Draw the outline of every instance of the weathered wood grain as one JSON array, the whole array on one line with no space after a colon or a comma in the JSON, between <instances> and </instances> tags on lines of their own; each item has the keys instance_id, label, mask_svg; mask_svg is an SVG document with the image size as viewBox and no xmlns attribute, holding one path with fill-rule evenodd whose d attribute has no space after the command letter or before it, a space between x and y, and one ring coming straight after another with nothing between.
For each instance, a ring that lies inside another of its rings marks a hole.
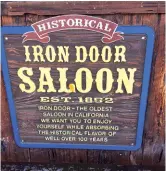
<instances>
[{"instance_id":1,"label":"weathered wood grain","mask_svg":"<svg viewBox=\"0 0 166 171\"><path fill-rule=\"evenodd\" d=\"M130 164L130 160L129 155L130 157L130 152L128 151L113 151L107 150L104 150L100 151L95 151L91 154L91 151L88 151L88 154L90 154L92 155L90 155L93 160L93 155L96 154L96 157L99 161L99 163L109 164L112 163L110 164L115 164L124 163L122 164L126 165ZM131 25L132 23L132 15L122 14L119 14L115 15L106 15L102 16L105 17L105 18L114 22L119 23L119 25ZM98 158L99 155L99 160ZM96 162L95 160L94 163Z\"/></svg>"},{"instance_id":2,"label":"weathered wood grain","mask_svg":"<svg viewBox=\"0 0 166 171\"><path fill-rule=\"evenodd\" d=\"M30 149L30 157L31 161L38 162L48 163L50 161L51 153L51 149ZM29 14L25 14L25 22L27 26L28 26L38 21L39 20L39 16L37 15Z\"/></svg>"},{"instance_id":3,"label":"weathered wood grain","mask_svg":"<svg viewBox=\"0 0 166 171\"><path fill-rule=\"evenodd\" d=\"M57 1L55 2L4 2L2 8L2 14L5 15L12 15L14 16L23 15L27 13L41 15L52 15L73 14L89 14L87 15L94 14L100 14L98 15L107 14L115 14L119 13L128 14L139 13L137 14L144 13L165 13L165 7L164 9L165 4L163 0L163 2L149 1L151 2L128 2L128 5L125 4L127 3L123 1L119 2L99 1L91 1L85 2L87 1L73 2L68 1L64 2Z\"/></svg>"},{"instance_id":4,"label":"weathered wood grain","mask_svg":"<svg viewBox=\"0 0 166 171\"><path fill-rule=\"evenodd\" d=\"M65 157L66 155L66 149L50 149L48 153L49 153L49 159L51 163L67 163L69 162L67 157ZM78 150L73 149L72 150L68 150L68 152L67 156L73 156L72 159L71 161L70 159L70 163L87 163L87 150L82 150L76 149ZM26 14L25 17L27 25L30 25L34 22L42 20L48 18L48 16L36 15ZM38 158L36 154L35 156L35 150L31 149L30 151L32 155L34 155L35 162ZM48 157L47 153L46 156ZM50 17L52 17L51 15Z\"/></svg>"},{"instance_id":5,"label":"weathered wood grain","mask_svg":"<svg viewBox=\"0 0 166 171\"><path fill-rule=\"evenodd\" d=\"M155 29L156 35L154 54L153 66L152 68L151 81L149 93L148 105L147 109L145 127L144 133L143 152L143 164L155 165L160 164L161 156L161 155L163 155L164 137L164 133L163 135L165 125L164 124L164 111L165 106L164 101L164 73L165 75L164 66L164 48L165 44L164 41L165 37L164 28L164 22L165 18L164 15L144 15L143 18L143 24L151 26Z\"/></svg>"},{"instance_id":6,"label":"weathered wood grain","mask_svg":"<svg viewBox=\"0 0 166 171\"><path fill-rule=\"evenodd\" d=\"M1 116L2 120L1 125L1 135L2 141L3 141L5 146L4 151L1 152L1 157L2 162L29 162L29 149L22 149L17 146L16 145L14 140L13 137L12 125L11 124L9 110L8 108L6 95L4 83L3 77L1 80Z\"/></svg>"},{"instance_id":7,"label":"weathered wood grain","mask_svg":"<svg viewBox=\"0 0 166 171\"><path fill-rule=\"evenodd\" d=\"M25 26L26 25L25 21L25 17L23 16L9 17L11 16L3 16L1 17L2 23L2 25L5 26Z\"/></svg>"},{"instance_id":8,"label":"weathered wood grain","mask_svg":"<svg viewBox=\"0 0 166 171\"><path fill-rule=\"evenodd\" d=\"M164 68L164 45L165 47L164 38L165 35L164 30L164 24L160 24L164 22L165 15L160 15L157 13L164 13L165 2L158 2L158 8L154 7L156 2L153 1L150 8L148 7L145 8L153 11L143 11L146 3L147 3L147 6L152 2L143 2L144 3L144 7L138 10L132 7L131 14L127 15L123 14L109 15L108 18L113 19L120 22L124 20L123 24L130 25L135 24L133 25L145 24L154 26L158 40L156 38L154 57L152 71L150 91L149 92L149 97L148 110L146 115L148 115L145 122L146 126L145 127L142 147L139 151L130 153L130 152L111 151L91 150L68 150L68 152L63 149L53 149L44 155L50 158L44 160L48 162L61 163L74 163L75 158L78 163L112 163L121 164L122 160L119 160L119 156L123 155L126 162L125 163L149 165L164 165L165 160L164 143L165 136L164 133L164 112L165 108L164 103L164 77L163 79L164 71L161 69ZM32 161L29 152L24 153L20 153L17 147L13 141L13 138L9 113L8 109L8 105L6 99L6 94L2 93L2 119L3 117L2 123L3 137L9 137L9 141L5 152L2 152L2 161L11 162L26 162L30 161L33 162L38 161L42 161L43 155L36 154L36 149L32 152L31 148L32 158L35 161ZM31 15L30 20L28 16L27 24L30 25L34 21L40 20L52 16L42 16L45 15L54 15L54 11L58 15L60 11L55 11L53 5L52 7L50 7L54 10L44 8L38 11L39 8L32 10L32 14L40 12L39 16L35 15ZM17 25L16 22L22 25L26 25L26 23L20 23L13 17L8 16L8 8L6 4L3 4L2 11L3 14L2 19L2 25ZM16 11L11 12L9 15L21 15L25 12L25 8L20 9L17 8ZM96 12L99 17L102 11L103 16L107 17L105 14L109 14L116 11L109 10L100 10ZM80 14L86 14L87 7L82 7ZM143 16L147 13L156 13L157 17L150 15ZM20 20L24 21L29 14L25 14ZM5 92L5 88L3 84L1 85L2 91ZM66 155L75 156L70 160ZM31 9L27 7L27 13L31 13ZM156 136L156 132L160 132L157 135L157 141L154 141ZM152 129L153 125L159 125L160 125ZM120 10L117 9L116 13L120 13ZM125 11L121 10L122 13L126 13ZM66 9L62 11L68 12ZM71 9L68 13L72 13ZM116 16L120 16L119 20ZM95 13L95 10L89 10L92 11ZM24 154L28 157L23 157ZM138 13L145 13L141 15ZM120 15L124 16L123 19ZM70 6L74 8L74 5ZM128 155L122 154L127 153ZM143 149L145 151L142 153ZM77 4L75 6L78 7ZM34 19L38 17L38 19Z\"/></svg>"},{"instance_id":9,"label":"weathered wood grain","mask_svg":"<svg viewBox=\"0 0 166 171\"><path fill-rule=\"evenodd\" d=\"M1 73L1 103L1 116L2 120L1 127L1 133L2 133L1 137L4 142L6 148L4 150L1 154L3 163L4 162L29 162L30 160L30 158L29 149L24 149L20 148L16 145L14 140L13 137L13 133L10 117L9 111L6 94L4 82L4 80ZM23 18L25 18L22 16L18 17L16 23L16 18L14 18L7 16L2 16L2 25L17 25L21 23L21 25L25 25Z\"/></svg>"},{"instance_id":10,"label":"weathered wood grain","mask_svg":"<svg viewBox=\"0 0 166 171\"><path fill-rule=\"evenodd\" d=\"M129 158L130 164L135 165L141 165L142 163L142 152L143 146L142 144L142 148L138 149L140 150L130 152ZM131 20L130 24L135 25L142 25L142 22L143 14L139 15L134 14L132 15L131 16Z\"/></svg>"},{"instance_id":11,"label":"weathered wood grain","mask_svg":"<svg viewBox=\"0 0 166 171\"><path fill-rule=\"evenodd\" d=\"M46 149L42 149L39 148L35 149L30 149L30 161L36 163L34 162L43 163L49 163L50 159L49 154L50 156L50 151L52 150Z\"/></svg>"},{"instance_id":12,"label":"weathered wood grain","mask_svg":"<svg viewBox=\"0 0 166 171\"><path fill-rule=\"evenodd\" d=\"M57 163L57 164L66 163L77 163L75 164L81 163L85 163L89 162L87 160L86 151L88 150L72 149L52 149L52 155L53 155L51 159L50 158L50 162Z\"/></svg>"},{"instance_id":13,"label":"weathered wood grain","mask_svg":"<svg viewBox=\"0 0 166 171\"><path fill-rule=\"evenodd\" d=\"M39 162L39 160L42 160L42 162L48 162L49 160L49 150L45 149L44 150L36 149L37 150L31 149L26 149L20 148L16 145L14 140L13 137L13 131L11 127L11 123L10 118L8 111L8 107L7 102L6 93L1 95L3 96L2 97L6 99L1 102L5 104L3 105L7 105L2 109L5 111L2 111L2 118L6 118L7 120L2 122L2 132L3 130L2 137L4 140L6 145L6 149L2 154L2 161L5 162L29 162L33 160L35 162ZM17 26L20 25L24 26L25 25L31 24L35 19L30 23L30 19L26 19L29 18L31 18L31 15L27 14L27 16L20 16L16 17L2 16L2 25L8 26L15 25ZM1 87L4 92L6 92L5 91L4 82ZM7 112L7 113L5 112L6 110ZM9 139L10 137L10 140L7 139Z\"/></svg>"}]
</instances>

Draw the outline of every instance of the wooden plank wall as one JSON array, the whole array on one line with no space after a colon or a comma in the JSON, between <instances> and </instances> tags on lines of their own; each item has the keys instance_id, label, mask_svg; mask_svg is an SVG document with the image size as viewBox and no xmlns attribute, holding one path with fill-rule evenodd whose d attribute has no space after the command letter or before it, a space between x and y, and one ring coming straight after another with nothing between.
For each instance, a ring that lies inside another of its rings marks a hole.
<instances>
[{"instance_id":1,"label":"wooden plank wall","mask_svg":"<svg viewBox=\"0 0 166 171\"><path fill-rule=\"evenodd\" d=\"M63 163L83 163L90 164L94 163L103 164L137 165L164 165L165 157L165 151L164 146L165 134L165 119L164 82L165 71L164 67L165 60L164 56L165 46L165 2L101 2L96 2L4 2L2 5L2 13L1 22L3 26L23 26L30 25L35 22L52 16L66 14L84 14L93 15L106 18L121 25L147 25L153 27L156 33L154 53L153 56L153 63L150 83L148 103L146 114L146 118L142 146L140 150L134 152L126 151L117 151L95 150L49 149L23 149L16 146L14 141L8 107L4 83L2 75L1 84L1 92L2 128L2 137L4 145L4 150L2 153L2 162L24 162Z\"/></svg>"}]
</instances>

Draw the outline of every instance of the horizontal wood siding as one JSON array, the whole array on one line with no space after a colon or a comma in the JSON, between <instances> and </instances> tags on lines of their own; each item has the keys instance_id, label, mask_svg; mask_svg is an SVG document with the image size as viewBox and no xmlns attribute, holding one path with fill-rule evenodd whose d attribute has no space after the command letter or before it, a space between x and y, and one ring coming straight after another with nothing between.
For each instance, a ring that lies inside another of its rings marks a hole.
<instances>
[{"instance_id":1,"label":"horizontal wood siding","mask_svg":"<svg viewBox=\"0 0 166 171\"><path fill-rule=\"evenodd\" d=\"M90 1L92 2L87 1L73 2L69 1L61 2L48 2L44 1L46 2L35 2L7 2L3 4L2 14L5 15L9 15L14 16L19 15L23 15L27 13L35 14L40 15L52 15L73 14L89 14L93 15L100 14L98 15L105 14L115 14L117 13L128 14L139 13L137 14L144 13L165 13L165 5L164 1L162 2L134 2L130 2L126 3L125 1L118 2L98 1Z\"/></svg>"}]
</instances>

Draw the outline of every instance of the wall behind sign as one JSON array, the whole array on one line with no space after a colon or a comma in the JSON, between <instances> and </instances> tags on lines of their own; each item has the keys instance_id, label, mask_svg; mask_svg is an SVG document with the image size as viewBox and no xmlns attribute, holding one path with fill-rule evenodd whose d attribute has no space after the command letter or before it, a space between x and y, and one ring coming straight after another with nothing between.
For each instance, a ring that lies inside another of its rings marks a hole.
<instances>
[{"instance_id":1,"label":"wall behind sign","mask_svg":"<svg viewBox=\"0 0 166 171\"><path fill-rule=\"evenodd\" d=\"M55 149L24 149L20 148L15 145L9 113L6 95L3 78L1 80L1 92L2 96L1 100L2 118L2 141L3 143L2 162L42 162L49 163L47 162L62 163L94 163L130 165L142 164L143 165L164 165L165 158L164 139L165 139L164 134L165 127L164 122L165 117L164 116L165 107L164 100L164 58L165 36L165 12L164 10L165 2L121 2L119 5L119 2L43 2L4 2L2 5L2 26L26 26L43 19L58 15L67 14L85 14L97 16L110 20L119 24L120 25L147 25L154 28L156 35L154 52L153 57L153 63L151 77L147 110L146 113L146 118L143 139L142 148L136 152L124 151L89 150L77 150ZM17 49L12 49L14 53Z\"/></svg>"}]
</instances>

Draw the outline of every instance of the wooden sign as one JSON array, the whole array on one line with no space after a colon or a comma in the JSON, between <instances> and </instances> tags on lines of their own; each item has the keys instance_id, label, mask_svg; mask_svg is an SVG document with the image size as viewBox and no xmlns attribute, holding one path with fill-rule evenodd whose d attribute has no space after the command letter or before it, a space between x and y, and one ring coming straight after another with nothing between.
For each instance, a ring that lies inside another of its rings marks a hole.
<instances>
[{"instance_id":1,"label":"wooden sign","mask_svg":"<svg viewBox=\"0 0 166 171\"><path fill-rule=\"evenodd\" d=\"M49 18L38 22L28 27L2 27L2 65L13 128L15 140L18 146L32 148L69 148L92 149L132 150L136 150L141 146L145 114L148 93L154 38L154 33L151 27L143 26L119 26L115 23L105 19L81 15L66 15Z\"/></svg>"}]
</instances>

